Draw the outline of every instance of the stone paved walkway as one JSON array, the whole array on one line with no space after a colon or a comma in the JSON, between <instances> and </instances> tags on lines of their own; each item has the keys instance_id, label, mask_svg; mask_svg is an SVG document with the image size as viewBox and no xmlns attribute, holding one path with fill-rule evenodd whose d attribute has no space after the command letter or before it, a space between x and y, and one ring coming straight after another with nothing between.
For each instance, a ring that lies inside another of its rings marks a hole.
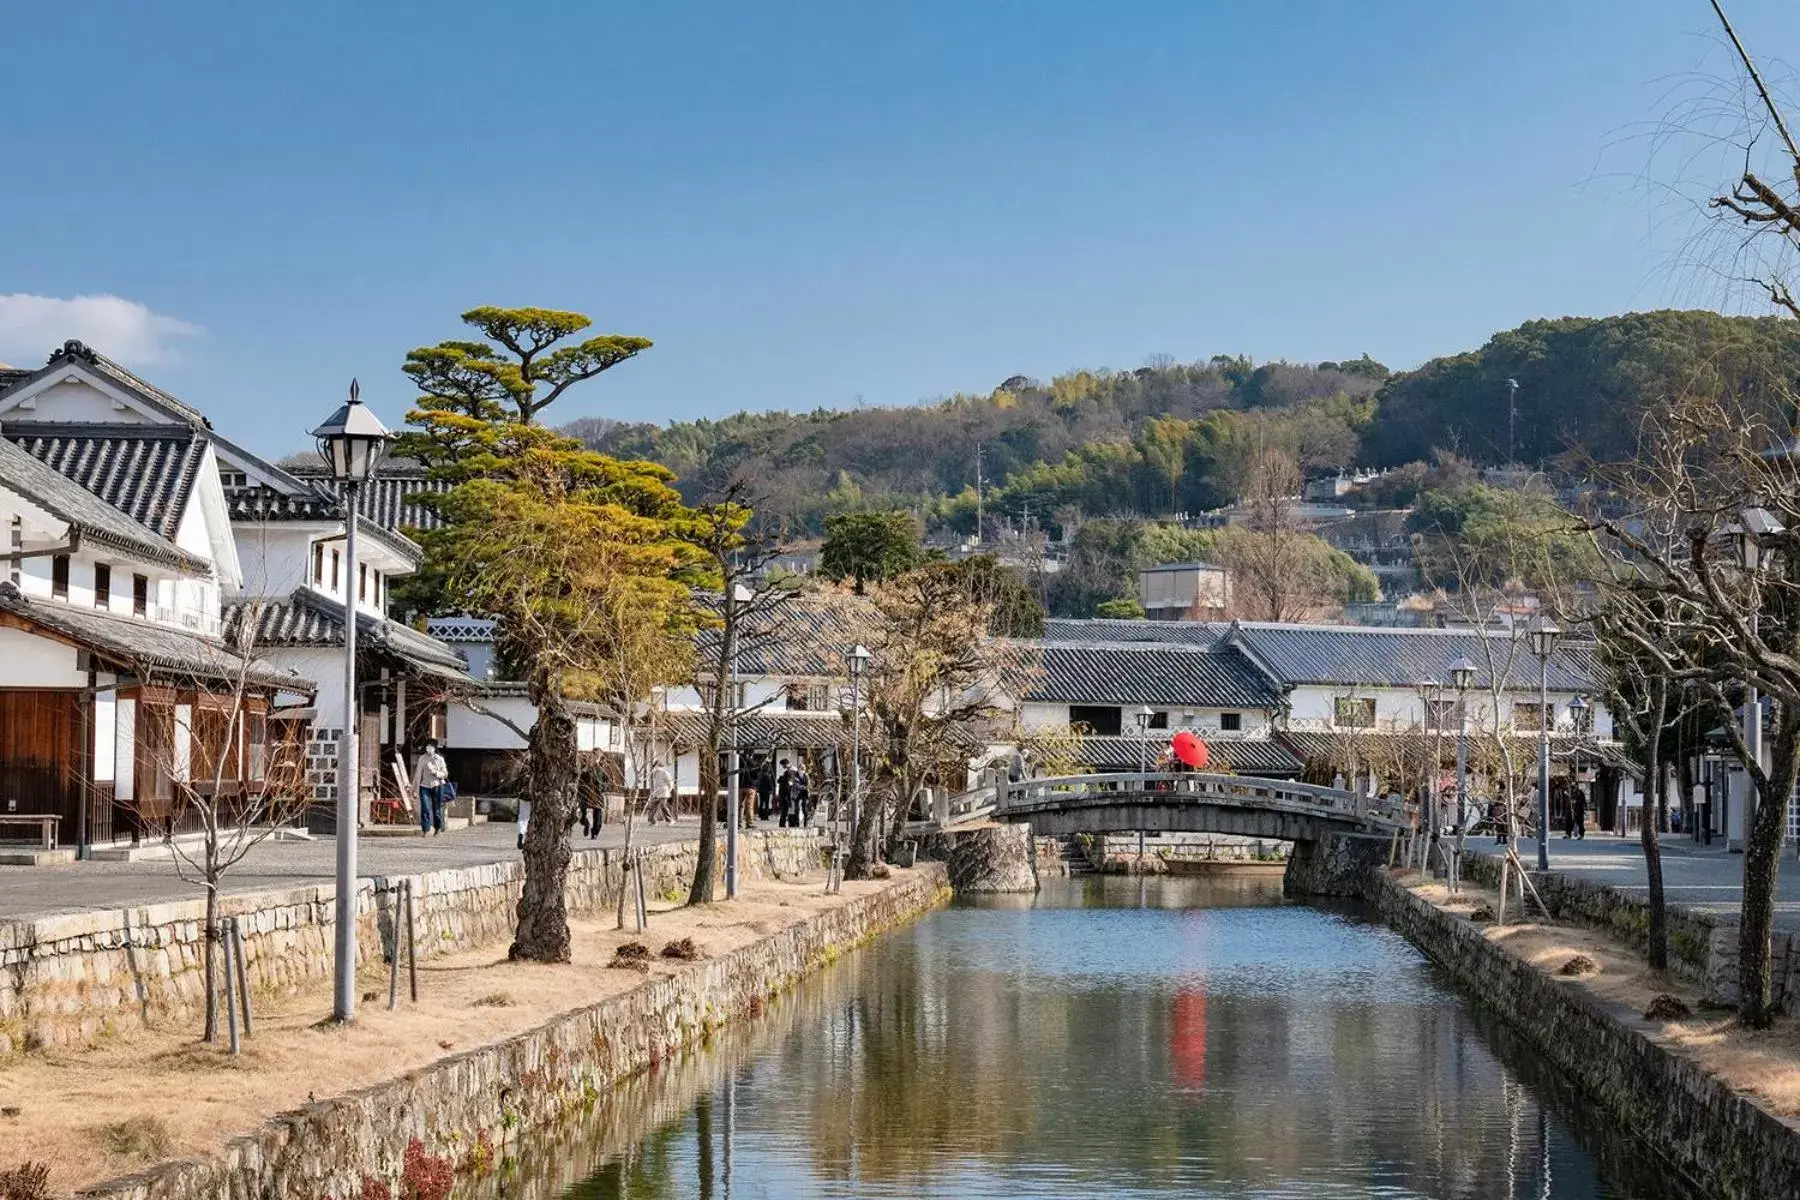
<instances>
[{"instance_id":1,"label":"stone paved walkway","mask_svg":"<svg viewBox=\"0 0 1800 1200\"><path fill-rule=\"evenodd\" d=\"M1681 835L1667 835L1662 842L1666 898L1670 903L1735 917L1741 903L1743 855L1725 851L1720 840L1710 848L1698 845ZM1645 869L1641 846L1635 834L1628 837L1590 832L1582 841L1553 836L1549 843L1551 869L1593 882L1619 887L1641 896L1645 893ZM1775 924L1781 929L1800 930L1800 862L1796 862L1791 843L1782 854ZM1520 844L1520 857L1530 866L1535 866L1536 842L1527 838ZM1490 838L1471 839L1470 849L1491 854L1494 845Z\"/></svg>"},{"instance_id":2,"label":"stone paved walkway","mask_svg":"<svg viewBox=\"0 0 1800 1200\"><path fill-rule=\"evenodd\" d=\"M125 907L198 896L199 888L179 878L172 860L128 862L87 862L48 867L0 867L0 921L32 918L60 913ZM434 837L366 837L359 840L359 874L366 876L418 873L504 861L516 856L516 827L511 823L482 823ZM256 847L226 876L226 893L266 891L331 883L335 868L335 842L327 837L304 842L267 841ZM636 824L633 837L638 844L697 838L698 819L689 815L672 826ZM579 838L579 847L623 845L623 824L613 823L595 840Z\"/></svg>"}]
</instances>

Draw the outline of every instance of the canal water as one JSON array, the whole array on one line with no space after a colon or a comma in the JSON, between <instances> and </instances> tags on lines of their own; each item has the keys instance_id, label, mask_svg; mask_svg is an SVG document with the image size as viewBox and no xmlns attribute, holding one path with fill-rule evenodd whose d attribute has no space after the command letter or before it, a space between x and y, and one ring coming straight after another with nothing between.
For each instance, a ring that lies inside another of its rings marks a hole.
<instances>
[{"instance_id":1,"label":"canal water","mask_svg":"<svg viewBox=\"0 0 1800 1200\"><path fill-rule=\"evenodd\" d=\"M1048 879L1040 895L958 903L845 958L746 1026L629 1084L561 1137L535 1145L491 1194L548 1199L890 1197L1048 1198L1269 1197L1644 1198L1677 1197L1644 1153L1583 1107L1464 999L1404 940L1357 914L1283 902L1278 877Z\"/></svg>"}]
</instances>

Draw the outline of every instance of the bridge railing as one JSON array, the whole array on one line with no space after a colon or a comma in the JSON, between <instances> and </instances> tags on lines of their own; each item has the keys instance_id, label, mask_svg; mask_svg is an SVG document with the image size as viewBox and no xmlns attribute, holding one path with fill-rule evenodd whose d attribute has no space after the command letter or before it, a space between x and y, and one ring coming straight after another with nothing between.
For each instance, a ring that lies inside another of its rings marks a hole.
<instances>
[{"instance_id":1,"label":"bridge railing","mask_svg":"<svg viewBox=\"0 0 1800 1200\"><path fill-rule=\"evenodd\" d=\"M1166 794L1171 801L1184 797L1306 812L1326 811L1345 818L1372 824L1400 824L1404 816L1384 800L1371 800L1343 789L1251 776L1192 773L1147 772L1143 773L1103 773L1030 780L997 788L993 814L1000 816L1077 801L1092 803L1114 797Z\"/></svg>"}]
</instances>

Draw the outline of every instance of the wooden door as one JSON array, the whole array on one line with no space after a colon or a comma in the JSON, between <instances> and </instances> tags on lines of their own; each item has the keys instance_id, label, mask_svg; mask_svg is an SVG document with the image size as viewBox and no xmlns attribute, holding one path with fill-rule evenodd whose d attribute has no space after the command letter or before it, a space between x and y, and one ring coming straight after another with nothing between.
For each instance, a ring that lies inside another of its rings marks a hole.
<instances>
[{"instance_id":1,"label":"wooden door","mask_svg":"<svg viewBox=\"0 0 1800 1200\"><path fill-rule=\"evenodd\" d=\"M82 793L80 694L72 691L30 690L0 690L0 810L15 813L58 814L62 819L57 836L63 844L74 844L78 837L79 804Z\"/></svg>"}]
</instances>

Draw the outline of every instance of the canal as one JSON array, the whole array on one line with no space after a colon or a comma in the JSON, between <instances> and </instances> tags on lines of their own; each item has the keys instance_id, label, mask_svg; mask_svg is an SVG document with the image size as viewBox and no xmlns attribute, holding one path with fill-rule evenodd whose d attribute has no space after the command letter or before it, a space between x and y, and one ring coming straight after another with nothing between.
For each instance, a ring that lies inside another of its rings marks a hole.
<instances>
[{"instance_id":1,"label":"canal","mask_svg":"<svg viewBox=\"0 0 1800 1200\"><path fill-rule=\"evenodd\" d=\"M1040 895L957 903L842 960L763 1014L603 1099L580 1125L532 1146L509 1177L484 1186L488 1194L547 1199L870 1197L1288 1197L1675 1198L1647 1156L1574 1099L1464 999L1407 942L1357 914L1283 902L1278 877L1047 880Z\"/></svg>"}]
</instances>

